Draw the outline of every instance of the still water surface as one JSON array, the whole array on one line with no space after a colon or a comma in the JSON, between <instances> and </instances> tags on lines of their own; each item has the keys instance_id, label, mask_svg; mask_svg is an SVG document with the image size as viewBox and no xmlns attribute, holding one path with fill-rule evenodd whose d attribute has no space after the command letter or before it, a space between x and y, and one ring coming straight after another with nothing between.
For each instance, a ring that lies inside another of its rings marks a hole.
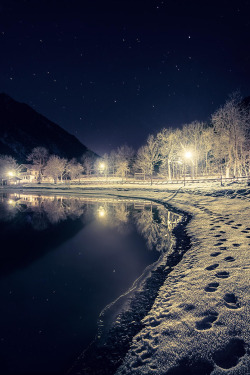
<instances>
[{"instance_id":1,"label":"still water surface","mask_svg":"<svg viewBox=\"0 0 250 375\"><path fill-rule=\"evenodd\" d=\"M0 374L64 374L84 348L92 341L96 333L98 316L105 306L124 293L143 272L147 266L155 262L163 251L167 251L171 240L171 229L179 219L177 215L149 202L95 199L74 197L68 198L56 196L54 197L19 194L8 194L1 197L0 208L0 236L1 240L0 261L0 294L1 298L0 321Z\"/></svg>"}]
</instances>

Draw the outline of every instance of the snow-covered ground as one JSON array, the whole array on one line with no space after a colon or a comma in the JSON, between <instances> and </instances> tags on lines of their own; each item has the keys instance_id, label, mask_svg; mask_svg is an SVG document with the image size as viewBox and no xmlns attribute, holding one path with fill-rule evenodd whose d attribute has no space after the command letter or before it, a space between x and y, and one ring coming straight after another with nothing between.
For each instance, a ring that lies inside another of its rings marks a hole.
<instances>
[{"instance_id":1,"label":"snow-covered ground","mask_svg":"<svg viewBox=\"0 0 250 375\"><path fill-rule=\"evenodd\" d=\"M58 185L57 192L83 194L149 198L168 203L191 214L192 218L187 227L192 245L180 262L169 275L160 290L152 309L144 319L144 328L134 337L132 346L123 363L117 371L116 375L181 375L245 375L250 374L250 362L249 351L250 343L249 324L250 320L249 307L249 286L250 262L248 253L250 245L250 186L235 183L221 188L217 182L208 186L188 185L184 188L179 186L134 186L130 188L125 185L81 187L73 185L69 192ZM44 191L42 186L26 190Z\"/></svg>"}]
</instances>

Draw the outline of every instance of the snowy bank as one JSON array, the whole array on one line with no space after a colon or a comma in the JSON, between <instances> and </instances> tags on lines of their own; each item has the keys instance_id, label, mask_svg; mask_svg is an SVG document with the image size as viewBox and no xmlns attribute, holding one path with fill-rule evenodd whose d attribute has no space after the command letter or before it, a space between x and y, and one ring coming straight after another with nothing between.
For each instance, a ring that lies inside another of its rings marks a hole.
<instances>
[{"instance_id":1,"label":"snowy bank","mask_svg":"<svg viewBox=\"0 0 250 375\"><path fill-rule=\"evenodd\" d=\"M180 192L171 199L171 204L192 214L193 218L188 225L188 232L191 238L192 245L181 261L169 275L160 290L157 298L150 312L143 322L145 326L138 335L134 338L132 346L123 364L118 370L116 374L144 374L175 375L179 374L246 375L250 373L249 346L250 342L249 327L249 271L250 265L248 252L250 244L250 227L249 218L250 214L249 191L241 189L237 195L237 188L233 191L211 189L194 192L192 188L184 193ZM223 191L228 197L221 197ZM169 198L160 197L163 201Z\"/></svg>"}]
</instances>

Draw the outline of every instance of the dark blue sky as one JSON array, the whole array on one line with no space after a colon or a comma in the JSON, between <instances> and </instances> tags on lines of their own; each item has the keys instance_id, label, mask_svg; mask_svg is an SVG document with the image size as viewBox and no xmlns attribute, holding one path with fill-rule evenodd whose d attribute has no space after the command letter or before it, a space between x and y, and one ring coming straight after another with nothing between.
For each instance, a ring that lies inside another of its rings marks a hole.
<instances>
[{"instance_id":1,"label":"dark blue sky","mask_svg":"<svg viewBox=\"0 0 250 375\"><path fill-rule=\"evenodd\" d=\"M175 127L196 120L206 120L227 99L227 95L240 88L243 96L250 96L250 1L225 1L109 0L69 1L8 0L0 2L0 91L6 93L15 99L26 103L79 138L88 147L101 154L125 143L136 148L143 144L150 133L155 133L165 126Z\"/></svg>"}]
</instances>

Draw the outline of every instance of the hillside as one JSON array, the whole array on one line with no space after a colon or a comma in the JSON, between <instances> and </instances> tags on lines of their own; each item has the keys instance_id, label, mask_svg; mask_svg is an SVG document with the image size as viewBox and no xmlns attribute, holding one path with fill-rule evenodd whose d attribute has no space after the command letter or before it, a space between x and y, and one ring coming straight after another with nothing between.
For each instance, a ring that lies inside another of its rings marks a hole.
<instances>
[{"instance_id":1,"label":"hillside","mask_svg":"<svg viewBox=\"0 0 250 375\"><path fill-rule=\"evenodd\" d=\"M18 102L2 92L0 95L0 154L10 155L17 159L20 162L25 162L27 156L35 146L42 146L48 149L51 154L56 154L61 157L65 157L69 159L74 158L72 157L78 158L87 152L95 156L97 155L84 145L74 136L66 131L58 125L49 120L26 104Z\"/></svg>"}]
</instances>

